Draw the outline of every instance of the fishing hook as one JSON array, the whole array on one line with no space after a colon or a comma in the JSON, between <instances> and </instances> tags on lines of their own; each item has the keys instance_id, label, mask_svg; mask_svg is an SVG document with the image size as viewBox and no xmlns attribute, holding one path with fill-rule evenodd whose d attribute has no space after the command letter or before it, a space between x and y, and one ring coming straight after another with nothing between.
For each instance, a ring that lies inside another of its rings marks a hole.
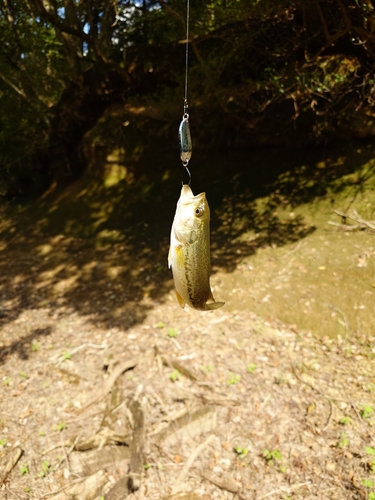
<instances>
[{"instance_id":1,"label":"fishing hook","mask_svg":"<svg viewBox=\"0 0 375 500\"><path fill-rule=\"evenodd\" d=\"M182 163L186 170L189 176L189 183L188 181L187 185L190 186L191 180L191 175L190 171L188 167L188 161L183 161ZM184 185L184 183L182 180L182 185Z\"/></svg>"}]
</instances>

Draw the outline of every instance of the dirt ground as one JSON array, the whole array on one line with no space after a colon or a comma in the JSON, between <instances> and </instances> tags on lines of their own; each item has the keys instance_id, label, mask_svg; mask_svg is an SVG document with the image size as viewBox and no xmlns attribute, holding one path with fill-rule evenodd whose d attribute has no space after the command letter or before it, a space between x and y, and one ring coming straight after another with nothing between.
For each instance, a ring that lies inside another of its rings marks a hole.
<instances>
[{"instance_id":1,"label":"dirt ground","mask_svg":"<svg viewBox=\"0 0 375 500\"><path fill-rule=\"evenodd\" d=\"M217 311L204 313L180 309L175 299L170 272L165 265L168 241L163 240L159 250L122 241L100 247L89 239L33 227L23 233L17 221L4 218L0 257L0 499L8 499L156 499L203 500L214 499L343 499L375 500L375 333L369 313L357 325L353 319L373 306L373 235L323 227L313 230L307 215L287 209L288 232L300 225L304 232L286 242L265 241L253 248L262 238L262 231L235 239L232 233L222 235L236 245L230 271L224 266L226 247L220 244L214 222L212 284L216 300L226 300L226 305ZM347 265L353 289L341 282L342 300L321 307L319 296L337 297L336 275ZM344 246L349 249L344 261L337 255ZM327 223L329 209L319 215ZM328 321L333 321L336 331L329 330ZM350 294L359 297L352 304Z\"/></svg>"},{"instance_id":2,"label":"dirt ground","mask_svg":"<svg viewBox=\"0 0 375 500\"><path fill-rule=\"evenodd\" d=\"M171 290L163 303L156 304L146 296L131 306L140 310L143 319L135 324L130 307L112 320L111 311L121 311L121 297L99 280L88 283L87 296L82 289L76 292L76 309L63 304L64 287L70 284L45 273L45 282L40 283L38 295L23 294L23 278L33 281L33 272L42 277L45 257L34 257L24 248L2 250L1 261L18 280L14 281L15 296L3 303L1 322L1 387L0 456L3 469L1 495L5 499L42 498L62 492L57 498L101 498L121 477L129 473L129 456L118 463L99 462L88 473L75 464L91 451L75 451L75 445L109 428L126 438L116 447L129 447L132 431L127 409L134 398L139 401L145 420L142 478L139 489L129 498L166 498L173 492L196 492L191 498L267 498L362 499L373 498L375 474L374 394L375 388L375 337L362 337L355 339L316 337L294 331L277 322L267 322L248 311L236 312L230 304L211 314L179 309ZM99 486L89 493L69 494L70 485L99 471L104 470ZM81 412L87 403L101 391L117 366L130 360L135 362L120 375L109 393ZM77 242L60 238L55 249L47 238L38 243L51 246L50 258L63 259L61 247L71 252ZM190 416L181 431L178 423L182 414L193 415L203 409L207 411L199 427ZM4 467L18 447L24 452L14 467L4 478ZM75 258L78 267L80 255L87 262L96 262L94 250L78 251ZM51 279L56 295L53 303L44 296L43 285L51 288ZM117 437L102 441L103 450L115 448ZM191 454L208 439L186 471L182 474ZM113 403L113 387L119 387L118 403ZM97 319L96 306L109 316ZM116 250L101 252L104 261ZM88 297L93 311L84 310ZM2 274L2 283L10 283L9 276ZM212 282L221 280L218 272Z\"/></svg>"}]
</instances>

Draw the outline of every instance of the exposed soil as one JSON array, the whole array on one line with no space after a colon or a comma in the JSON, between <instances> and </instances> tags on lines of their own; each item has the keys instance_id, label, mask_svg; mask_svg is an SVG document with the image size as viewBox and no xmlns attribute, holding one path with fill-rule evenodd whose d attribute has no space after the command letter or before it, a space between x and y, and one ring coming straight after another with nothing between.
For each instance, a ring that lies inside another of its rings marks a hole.
<instances>
[{"instance_id":1,"label":"exposed soil","mask_svg":"<svg viewBox=\"0 0 375 500\"><path fill-rule=\"evenodd\" d=\"M155 187L151 187L151 203L139 212L120 210L128 225L122 230L108 217L100 227L104 204L79 184L58 197L47 198L20 215L3 212L0 260L0 373L1 387L0 434L0 497L5 499L48 498L107 499L264 499L375 499L375 378L374 279L375 240L371 231L344 230L327 224L329 219L342 223L332 210L356 208L367 219L371 219L373 196L367 156L354 167L326 182L325 192L297 198L307 186L296 186L293 200L286 171L274 178L271 189L255 195L242 187L249 184L245 168L231 178L225 197L216 182L206 189L212 210L213 287L216 300L226 300L224 308L206 314L178 308L170 274L165 265L169 231L177 193L164 206L161 200L155 215ZM316 171L325 176L335 168L337 158ZM79 206L89 198L91 224ZM132 190L125 203L140 203ZM87 230L83 239L74 223ZM69 220L67 204L76 216Z\"/></svg>"}]
</instances>

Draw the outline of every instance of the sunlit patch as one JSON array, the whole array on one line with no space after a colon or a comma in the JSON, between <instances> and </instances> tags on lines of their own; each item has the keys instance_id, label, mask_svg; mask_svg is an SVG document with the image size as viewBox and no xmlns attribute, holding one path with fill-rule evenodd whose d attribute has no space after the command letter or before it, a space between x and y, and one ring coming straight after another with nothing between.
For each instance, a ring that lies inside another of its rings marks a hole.
<instances>
[{"instance_id":1,"label":"sunlit patch","mask_svg":"<svg viewBox=\"0 0 375 500\"><path fill-rule=\"evenodd\" d=\"M76 288L77 284L77 281L79 277L78 275L74 275L62 280L61 280L52 287L53 293L53 294L57 295L71 291Z\"/></svg>"},{"instance_id":2,"label":"sunlit patch","mask_svg":"<svg viewBox=\"0 0 375 500\"><path fill-rule=\"evenodd\" d=\"M104 186L108 188L116 185L120 182L126 178L127 173L127 169L124 165L113 163L115 164L106 164L104 171Z\"/></svg>"},{"instance_id":3,"label":"sunlit patch","mask_svg":"<svg viewBox=\"0 0 375 500\"><path fill-rule=\"evenodd\" d=\"M37 251L40 256L44 256L49 254L53 249L53 246L49 244L43 244L45 245L41 245L36 248Z\"/></svg>"}]
</instances>

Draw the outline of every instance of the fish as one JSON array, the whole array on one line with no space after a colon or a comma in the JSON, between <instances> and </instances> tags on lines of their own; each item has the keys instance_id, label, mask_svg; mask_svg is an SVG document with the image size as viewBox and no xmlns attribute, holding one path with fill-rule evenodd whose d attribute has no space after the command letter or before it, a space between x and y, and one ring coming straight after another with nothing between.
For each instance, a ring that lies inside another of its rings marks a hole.
<instances>
[{"instance_id":1,"label":"fish","mask_svg":"<svg viewBox=\"0 0 375 500\"><path fill-rule=\"evenodd\" d=\"M180 306L184 308L186 304L191 308L200 311L214 310L223 306L226 302L215 302L210 285L210 209L204 192L194 196L190 186L183 184L180 197L177 203L176 211L171 230L168 264L172 271L177 299Z\"/></svg>"}]
</instances>

